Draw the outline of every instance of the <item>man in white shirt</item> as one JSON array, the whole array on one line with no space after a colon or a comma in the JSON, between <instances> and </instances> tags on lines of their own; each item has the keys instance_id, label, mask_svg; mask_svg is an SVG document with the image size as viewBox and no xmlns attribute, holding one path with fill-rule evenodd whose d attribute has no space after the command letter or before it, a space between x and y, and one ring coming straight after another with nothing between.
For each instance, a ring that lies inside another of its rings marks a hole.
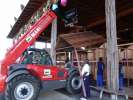
<instances>
[{"instance_id":1,"label":"man in white shirt","mask_svg":"<svg viewBox=\"0 0 133 100\"><path fill-rule=\"evenodd\" d=\"M85 62L83 66L81 74L82 74L83 78L83 80L85 88L86 96L85 97L86 99L90 98L90 80L91 66L89 65L89 61L87 60L85 60Z\"/></svg>"}]
</instances>

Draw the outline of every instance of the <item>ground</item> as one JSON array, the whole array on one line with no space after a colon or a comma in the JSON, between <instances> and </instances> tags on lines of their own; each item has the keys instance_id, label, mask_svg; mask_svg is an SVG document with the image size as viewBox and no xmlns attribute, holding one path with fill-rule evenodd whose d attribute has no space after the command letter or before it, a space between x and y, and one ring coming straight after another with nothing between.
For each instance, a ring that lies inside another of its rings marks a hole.
<instances>
[{"instance_id":1,"label":"ground","mask_svg":"<svg viewBox=\"0 0 133 100\"><path fill-rule=\"evenodd\" d=\"M41 91L40 95L38 100L80 100L79 97L80 99L80 94L76 95L71 95L66 92L63 90L58 90L54 91L50 91L46 92Z\"/></svg>"},{"instance_id":2,"label":"ground","mask_svg":"<svg viewBox=\"0 0 133 100\"><path fill-rule=\"evenodd\" d=\"M68 94L65 90L61 89L62 90L51 91L45 92L41 91L40 95L38 100L80 100L81 94L73 95ZM110 96L108 96L103 95L105 96L101 99L99 99L99 93L92 91L91 92L91 98L87 100L112 100L108 97ZM117 100L126 100L121 98L119 99Z\"/></svg>"}]
</instances>

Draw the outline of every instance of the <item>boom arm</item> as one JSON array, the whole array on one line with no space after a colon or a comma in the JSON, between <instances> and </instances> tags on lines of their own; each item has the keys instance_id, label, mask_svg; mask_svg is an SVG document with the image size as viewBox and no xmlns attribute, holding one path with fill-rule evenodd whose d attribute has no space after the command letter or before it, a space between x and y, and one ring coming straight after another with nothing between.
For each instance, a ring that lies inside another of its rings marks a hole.
<instances>
[{"instance_id":1,"label":"boom arm","mask_svg":"<svg viewBox=\"0 0 133 100\"><path fill-rule=\"evenodd\" d=\"M22 36L18 42L14 44L12 48L9 50L5 56L5 57L1 63L0 70L0 74L4 75L8 74L7 73L8 68L7 68L9 65L14 63L18 58L19 57L20 57L25 50L34 43L39 36L47 27L56 17L56 15L51 10L47 10L49 11L45 12L39 20L25 33L26 34Z\"/></svg>"}]
</instances>

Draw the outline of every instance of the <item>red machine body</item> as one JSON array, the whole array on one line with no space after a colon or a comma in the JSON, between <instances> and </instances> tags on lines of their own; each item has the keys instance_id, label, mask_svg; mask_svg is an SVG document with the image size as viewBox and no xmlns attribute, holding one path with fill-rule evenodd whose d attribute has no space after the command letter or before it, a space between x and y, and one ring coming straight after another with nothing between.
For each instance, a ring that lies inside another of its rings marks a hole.
<instances>
[{"instance_id":1,"label":"red machine body","mask_svg":"<svg viewBox=\"0 0 133 100\"><path fill-rule=\"evenodd\" d=\"M8 70L11 64L15 63L16 61L28 47L32 45L43 31L47 28L50 23L57 17L54 12L51 11L51 10L47 10L49 11L45 12L39 20L24 34L13 46L6 54L4 59L1 61L0 68L0 92L3 92L5 89L6 85L5 81L6 83L6 79L8 74ZM30 64L29 67L30 68L31 68ZM40 74L41 76L41 73Z\"/></svg>"},{"instance_id":2,"label":"red machine body","mask_svg":"<svg viewBox=\"0 0 133 100\"><path fill-rule=\"evenodd\" d=\"M68 75L67 70L66 70L63 68L59 68L55 66L48 66L36 65L31 64L27 65L27 67L28 71L29 70L31 74L37 77L41 80L43 81L48 80L53 80L51 81L58 80L65 80L67 76ZM60 77L58 76L58 72L60 72L64 73L64 75Z\"/></svg>"},{"instance_id":3,"label":"red machine body","mask_svg":"<svg viewBox=\"0 0 133 100\"><path fill-rule=\"evenodd\" d=\"M72 94L81 92L81 85L79 73L77 69L72 67L73 66L69 66L69 68L61 68L54 66L53 66L51 58L49 54L44 50L36 49L32 48L32 49L26 57L22 54L28 52L29 47L36 41L36 40L39 36L57 16L56 16L54 12L50 10L47 11L47 12L43 14L41 18L21 37L6 54L4 59L1 61L0 68L0 100L37 100L39 93L39 91L43 88L45 91L53 89L66 88L67 91ZM41 58L42 62L34 62L33 58L32 58L33 62L28 63L28 59L26 63L22 63L26 61L25 57L26 58L33 56L34 58L33 54L40 53ZM22 56L22 59L17 63L16 64L17 59Z\"/></svg>"}]
</instances>

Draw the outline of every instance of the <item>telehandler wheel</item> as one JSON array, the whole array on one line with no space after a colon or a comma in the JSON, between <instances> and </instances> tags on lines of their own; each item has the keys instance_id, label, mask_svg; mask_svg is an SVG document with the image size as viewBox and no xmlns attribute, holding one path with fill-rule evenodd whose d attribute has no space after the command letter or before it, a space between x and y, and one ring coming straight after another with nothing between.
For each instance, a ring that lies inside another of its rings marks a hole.
<instances>
[{"instance_id":1,"label":"telehandler wheel","mask_svg":"<svg viewBox=\"0 0 133 100\"><path fill-rule=\"evenodd\" d=\"M5 92L5 96L6 100L37 100L40 90L40 84L38 79L31 75L27 74L23 74L18 76L17 76L7 83L7 87Z\"/></svg>"},{"instance_id":2,"label":"telehandler wheel","mask_svg":"<svg viewBox=\"0 0 133 100\"><path fill-rule=\"evenodd\" d=\"M68 77L66 85L66 89L68 92L68 93L72 94L76 94L81 92L81 85L82 87L81 83L80 76L78 71L73 71L75 72L70 73L69 77Z\"/></svg>"}]
</instances>

